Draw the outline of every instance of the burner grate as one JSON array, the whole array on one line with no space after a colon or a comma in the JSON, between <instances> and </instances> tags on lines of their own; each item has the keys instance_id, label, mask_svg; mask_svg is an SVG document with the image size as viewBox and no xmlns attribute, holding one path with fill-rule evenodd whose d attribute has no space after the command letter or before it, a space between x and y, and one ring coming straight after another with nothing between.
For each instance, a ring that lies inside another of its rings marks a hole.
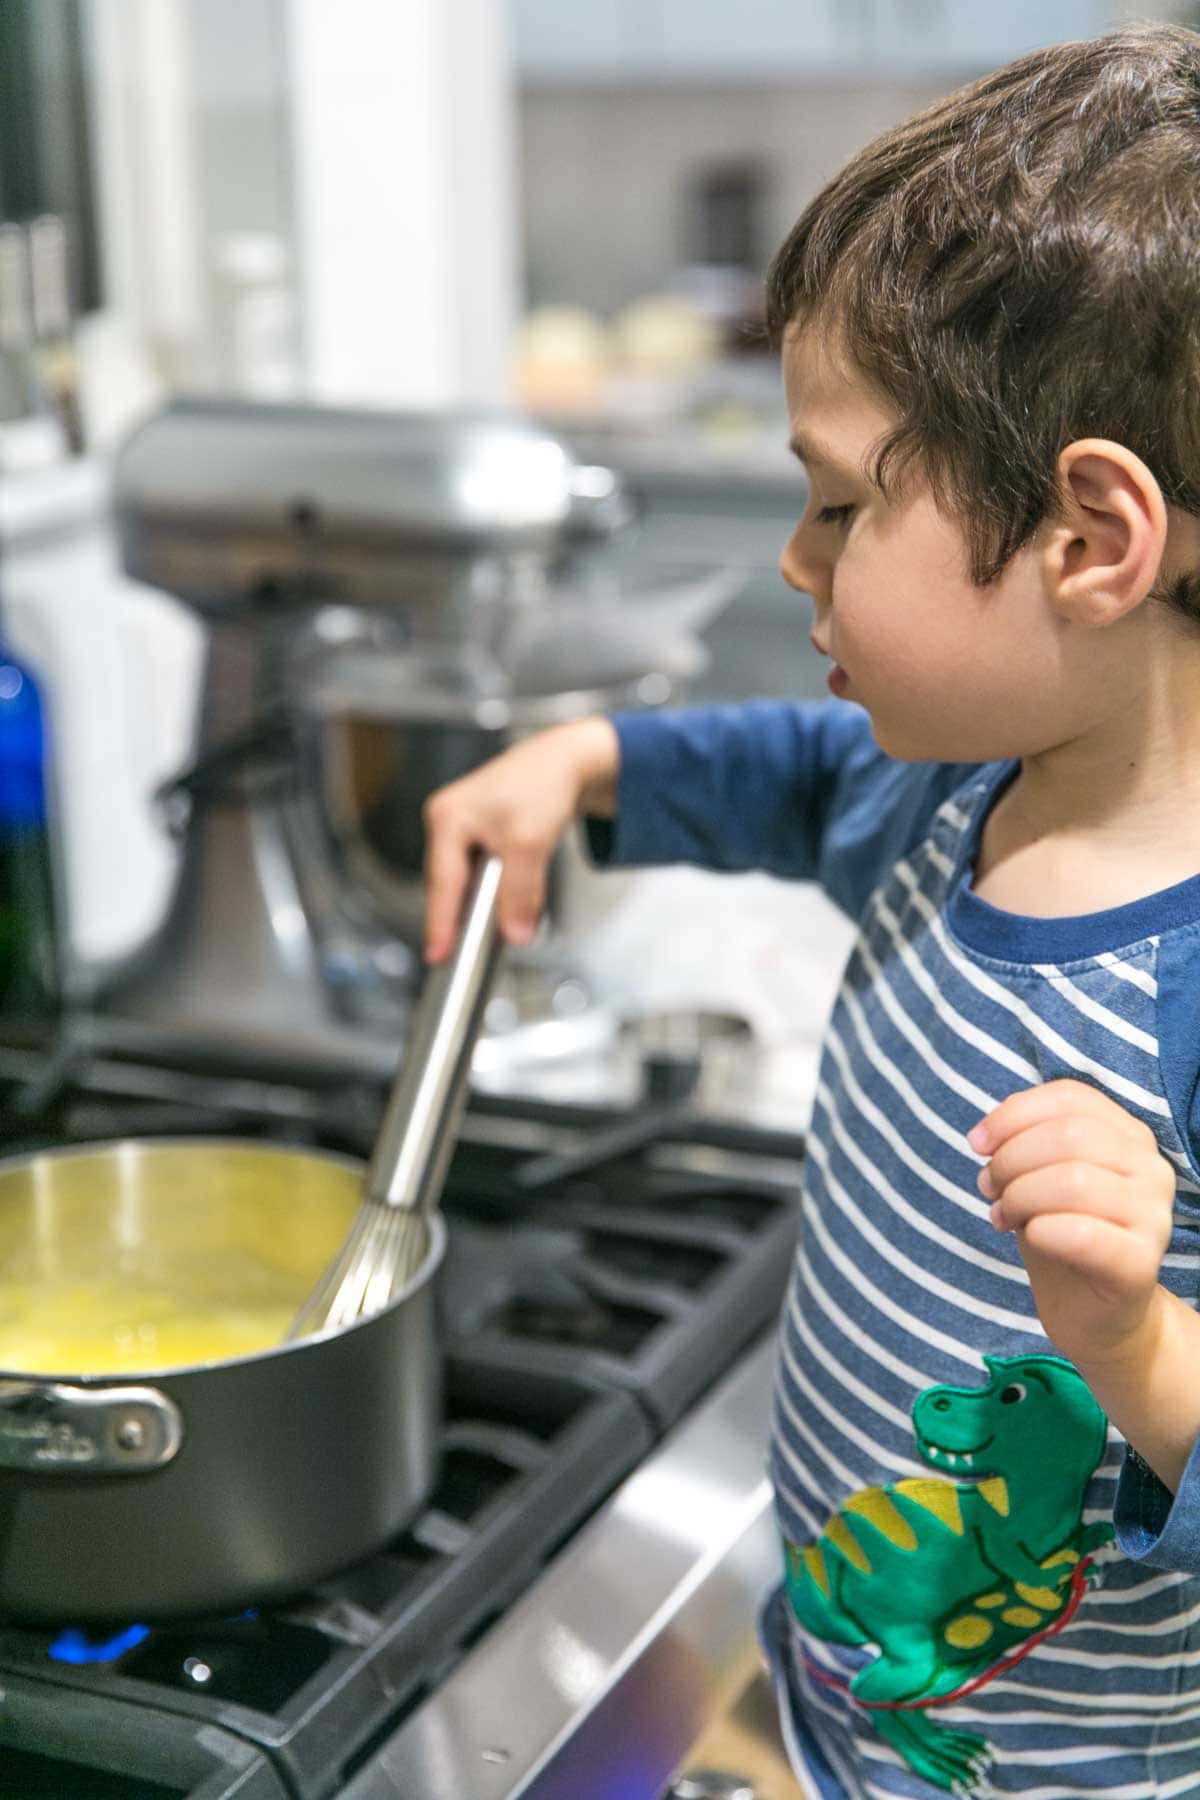
<instances>
[{"instance_id":1,"label":"burner grate","mask_svg":"<svg viewBox=\"0 0 1200 1800\"><path fill-rule=\"evenodd\" d=\"M580 1300L564 1306L533 1298L517 1296L495 1316L494 1324L502 1333L527 1342L566 1346L576 1345L608 1356L627 1357L639 1351L663 1325L663 1316L636 1307L609 1302L585 1293Z\"/></svg>"},{"instance_id":2,"label":"burner grate","mask_svg":"<svg viewBox=\"0 0 1200 1800\"><path fill-rule=\"evenodd\" d=\"M632 1393L659 1433L679 1419L746 1344L774 1320L793 1253L798 1219L795 1185L733 1181L715 1173L680 1176L648 1169L625 1174L610 1187L592 1180L527 1198L522 1215L488 1205L476 1179L475 1145L466 1142L453 1163L443 1206L451 1223L451 1251L446 1278L446 1316L467 1341L522 1348L549 1370L586 1370L591 1379Z\"/></svg>"}]
</instances>

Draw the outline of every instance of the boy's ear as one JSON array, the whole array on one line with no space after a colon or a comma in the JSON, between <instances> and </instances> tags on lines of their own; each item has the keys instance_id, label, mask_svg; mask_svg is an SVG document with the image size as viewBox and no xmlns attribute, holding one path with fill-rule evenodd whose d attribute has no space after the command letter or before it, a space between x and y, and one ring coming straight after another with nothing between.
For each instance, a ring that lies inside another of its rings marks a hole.
<instances>
[{"instance_id":1,"label":"boy's ear","mask_svg":"<svg viewBox=\"0 0 1200 1800\"><path fill-rule=\"evenodd\" d=\"M1163 559L1167 533L1167 510L1158 483L1142 460L1120 443L1099 439L1076 440L1061 453L1058 465L1062 512L1051 528L1042 553L1043 576L1056 609L1064 620L1084 626L1101 626L1115 622L1140 604L1154 587Z\"/></svg>"}]
</instances>

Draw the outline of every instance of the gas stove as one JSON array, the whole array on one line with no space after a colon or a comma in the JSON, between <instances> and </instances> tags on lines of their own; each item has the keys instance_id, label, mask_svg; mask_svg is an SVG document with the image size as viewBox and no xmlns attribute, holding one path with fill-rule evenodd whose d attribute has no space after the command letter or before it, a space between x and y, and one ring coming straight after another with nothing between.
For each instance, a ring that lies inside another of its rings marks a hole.
<instances>
[{"instance_id":1,"label":"gas stove","mask_svg":"<svg viewBox=\"0 0 1200 1800\"><path fill-rule=\"evenodd\" d=\"M752 1639L754 1593L772 1571L763 1459L771 1329L786 1279L796 1230L800 1139L669 1110L657 1135L614 1158L613 1110L475 1095L465 1120L443 1200L450 1241L441 1299L446 1394L439 1481L422 1515L379 1554L289 1601L238 1615L101 1631L0 1628L0 1798L70 1795L71 1800L282 1800L502 1800L509 1796L654 1800ZM281 1080L105 1053L93 1042L56 1051L0 1043L0 1134L7 1156L67 1143L131 1137L232 1135L365 1154L374 1134L384 1088L371 1080Z\"/></svg>"}]
</instances>

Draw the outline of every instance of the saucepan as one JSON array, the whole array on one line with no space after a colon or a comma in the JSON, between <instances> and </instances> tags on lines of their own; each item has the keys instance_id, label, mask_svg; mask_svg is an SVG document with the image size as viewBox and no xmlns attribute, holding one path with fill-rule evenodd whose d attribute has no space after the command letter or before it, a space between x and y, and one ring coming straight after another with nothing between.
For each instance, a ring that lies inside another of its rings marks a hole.
<instances>
[{"instance_id":1,"label":"saucepan","mask_svg":"<svg viewBox=\"0 0 1200 1800\"><path fill-rule=\"evenodd\" d=\"M434 1481L442 1376L434 1318L434 1279L443 1259L446 1231L432 1216L423 1263L386 1308L332 1335L283 1344L287 1323L345 1237L359 1200L360 1168L349 1158L256 1143L162 1141L53 1152L0 1163L0 1615L30 1623L143 1621L233 1609L286 1596L376 1550L418 1511ZM59 1348L75 1334L74 1374L47 1373L38 1343L52 1327ZM89 1336L91 1316L110 1315L113 1286L127 1299L127 1323L98 1343ZM52 1291L61 1318L39 1317L27 1297ZM203 1318L199 1356L189 1338Z\"/></svg>"}]
</instances>

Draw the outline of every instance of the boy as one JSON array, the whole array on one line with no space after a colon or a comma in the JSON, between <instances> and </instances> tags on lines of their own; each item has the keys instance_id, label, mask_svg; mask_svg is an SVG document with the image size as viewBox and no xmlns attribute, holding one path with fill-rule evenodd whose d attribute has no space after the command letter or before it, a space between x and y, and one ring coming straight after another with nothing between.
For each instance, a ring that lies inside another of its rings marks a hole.
<instances>
[{"instance_id":1,"label":"boy","mask_svg":"<svg viewBox=\"0 0 1200 1800\"><path fill-rule=\"evenodd\" d=\"M474 845L503 857L502 927L514 942L532 934L551 846L573 816L587 815L595 854L613 864L680 861L818 880L862 926L829 1027L809 1136L801 1243L782 1320L771 1463L784 1548L784 1581L763 1615L785 1728L797 1770L818 1795L1178 1796L1200 1790L1200 1026L1200 36L1152 27L1036 52L947 99L865 149L809 206L775 260L767 291L809 503L781 560L785 580L815 601L814 646L834 660L832 706L767 703L585 721L542 735L434 796L429 805L429 954L445 955Z\"/></svg>"}]
</instances>

